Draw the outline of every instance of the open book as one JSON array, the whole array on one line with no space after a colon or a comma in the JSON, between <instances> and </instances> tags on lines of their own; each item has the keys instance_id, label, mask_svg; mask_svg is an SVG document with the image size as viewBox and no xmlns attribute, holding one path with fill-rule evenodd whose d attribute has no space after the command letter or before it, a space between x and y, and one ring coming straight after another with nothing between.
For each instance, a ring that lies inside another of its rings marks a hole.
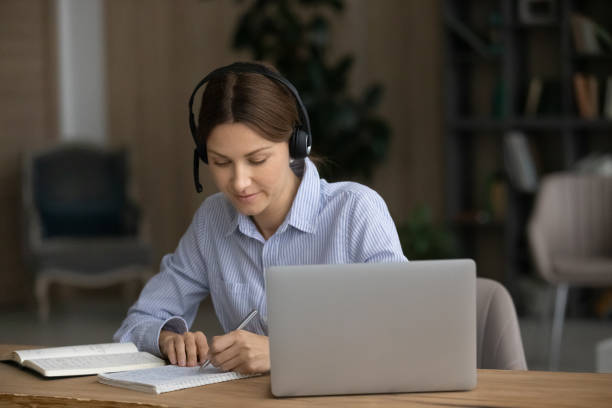
<instances>
[{"instance_id":1,"label":"open book","mask_svg":"<svg viewBox=\"0 0 612 408\"><path fill-rule=\"evenodd\" d=\"M134 370L162 366L166 364L164 360L146 352L139 352L134 343L109 343L107 344L97 344L24 350L18 350L0 358L3 361L11 360L38 372L44 376L51 377L98 374L98 373Z\"/></svg>"},{"instance_id":2,"label":"open book","mask_svg":"<svg viewBox=\"0 0 612 408\"><path fill-rule=\"evenodd\" d=\"M233 380L254 376L241 374L234 372L224 372L210 365L200 372L200 367L182 367L174 365L167 365L167 366L124 372L100 374L97 376L99 382L110 385L156 394L204 385Z\"/></svg>"}]
</instances>

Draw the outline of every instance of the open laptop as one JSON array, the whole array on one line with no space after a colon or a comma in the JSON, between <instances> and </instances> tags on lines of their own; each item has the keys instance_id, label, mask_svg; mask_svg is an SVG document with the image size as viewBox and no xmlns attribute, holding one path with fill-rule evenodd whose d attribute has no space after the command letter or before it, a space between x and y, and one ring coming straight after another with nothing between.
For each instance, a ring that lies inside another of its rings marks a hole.
<instances>
[{"instance_id":1,"label":"open laptop","mask_svg":"<svg viewBox=\"0 0 612 408\"><path fill-rule=\"evenodd\" d=\"M472 260L414 261L406 263L286 266L269 267L266 271L266 287L271 366L271 389L274 396L291 396L465 390L476 387L476 266Z\"/></svg>"}]
</instances>

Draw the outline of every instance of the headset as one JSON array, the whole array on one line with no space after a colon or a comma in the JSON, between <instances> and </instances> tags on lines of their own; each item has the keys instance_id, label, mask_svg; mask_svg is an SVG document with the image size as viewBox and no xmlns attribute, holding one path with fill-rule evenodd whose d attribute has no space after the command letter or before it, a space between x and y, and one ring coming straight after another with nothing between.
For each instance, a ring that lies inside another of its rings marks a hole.
<instances>
[{"instance_id":1,"label":"headset","mask_svg":"<svg viewBox=\"0 0 612 408\"><path fill-rule=\"evenodd\" d=\"M218 68L207 75L197 84L189 99L189 125L192 136L196 144L194 152L194 176L195 188L198 193L202 192L203 188L199 181L199 159L208 164L207 152L205 142L201 143L198 139L198 132L193 111L193 105L196 92L206 83L213 78L224 75L228 73L254 73L263 75L280 83L286 87L292 94L296 101L300 118L300 122L295 124L292 134L289 140L289 150L290 156L294 159L301 159L306 157L310 154L312 143L312 138L309 117L306 109L295 87L289 81L279 74L261 65L252 63L242 62L238 62Z\"/></svg>"}]
</instances>

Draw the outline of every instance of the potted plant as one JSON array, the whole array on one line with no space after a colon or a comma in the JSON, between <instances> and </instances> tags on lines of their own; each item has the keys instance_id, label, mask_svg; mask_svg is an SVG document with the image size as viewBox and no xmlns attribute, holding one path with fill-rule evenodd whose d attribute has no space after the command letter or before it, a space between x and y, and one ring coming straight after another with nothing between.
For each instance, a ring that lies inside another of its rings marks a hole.
<instances>
[{"instance_id":1,"label":"potted plant","mask_svg":"<svg viewBox=\"0 0 612 408\"><path fill-rule=\"evenodd\" d=\"M406 221L398 225L398 232L403 250L406 257L410 260L441 259L453 258L457 257L458 251L457 246L450 231L444 227L434 223L431 210L427 205L418 205L410 214Z\"/></svg>"}]
</instances>

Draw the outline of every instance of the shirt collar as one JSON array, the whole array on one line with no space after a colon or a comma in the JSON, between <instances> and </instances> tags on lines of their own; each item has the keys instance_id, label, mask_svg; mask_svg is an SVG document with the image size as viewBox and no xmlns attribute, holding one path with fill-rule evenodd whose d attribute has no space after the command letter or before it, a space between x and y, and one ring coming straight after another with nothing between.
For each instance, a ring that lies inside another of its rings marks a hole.
<instances>
[{"instance_id":1,"label":"shirt collar","mask_svg":"<svg viewBox=\"0 0 612 408\"><path fill-rule=\"evenodd\" d=\"M295 228L308 233L314 233L316 230L318 214L320 202L320 181L319 174L314 164L309 158L304 159L305 167L304 174L291 208L286 220L287 223Z\"/></svg>"},{"instance_id":2,"label":"shirt collar","mask_svg":"<svg viewBox=\"0 0 612 408\"><path fill-rule=\"evenodd\" d=\"M278 231L281 232L285 230L288 224L295 228L308 233L314 233L316 229L320 198L320 181L319 174L313 162L307 157L304 161L304 173L290 210L285 220L279 227ZM225 234L227 236L233 233L237 228L244 234L251 237L256 237L261 236L255 225L249 217L239 213L227 199L225 199L228 212L229 220Z\"/></svg>"},{"instance_id":3,"label":"shirt collar","mask_svg":"<svg viewBox=\"0 0 612 408\"><path fill-rule=\"evenodd\" d=\"M224 233L225 236L229 236L238 228L244 234L250 236L254 236L256 232L252 230L252 228L256 229L254 225L248 217L238 212L233 206L229 200L224 196L224 200L226 207L228 215L229 221L227 225L226 231Z\"/></svg>"}]
</instances>

